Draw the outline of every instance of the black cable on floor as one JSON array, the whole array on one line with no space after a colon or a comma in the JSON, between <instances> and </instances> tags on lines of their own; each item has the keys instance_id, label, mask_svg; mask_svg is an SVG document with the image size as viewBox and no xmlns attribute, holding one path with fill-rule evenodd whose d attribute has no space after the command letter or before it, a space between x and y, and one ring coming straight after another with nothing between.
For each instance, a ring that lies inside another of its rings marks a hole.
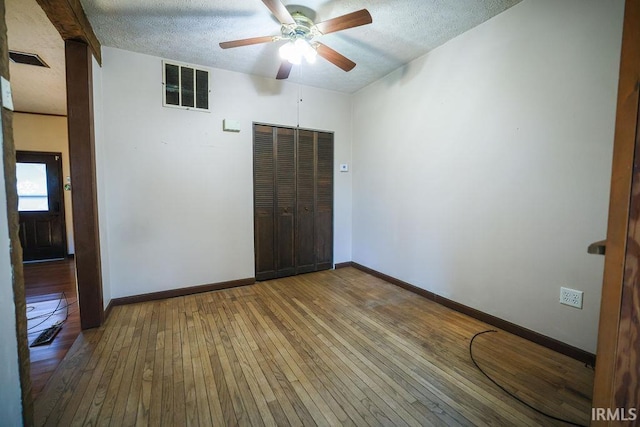
<instances>
[{"instance_id":1,"label":"black cable on floor","mask_svg":"<svg viewBox=\"0 0 640 427\"><path fill-rule=\"evenodd\" d=\"M32 318L28 319L29 320L33 320L41 317L45 317L46 318L39 323L28 328L27 331L29 331L33 329L42 324L51 318L60 308L60 306L62 302L62 298L60 298L57 305L56 309L49 313L41 315L42 316L36 316Z\"/></svg>"},{"instance_id":2,"label":"black cable on floor","mask_svg":"<svg viewBox=\"0 0 640 427\"><path fill-rule=\"evenodd\" d=\"M46 328L33 331L28 331L28 336L32 336L35 334L37 334L43 332L48 329L50 328L48 327ZM79 310L76 308L75 308L68 311L68 314L71 314ZM65 319L61 321L63 325L66 323L67 319ZM68 304L71 305L73 304Z\"/></svg>"},{"instance_id":3,"label":"black cable on floor","mask_svg":"<svg viewBox=\"0 0 640 427\"><path fill-rule=\"evenodd\" d=\"M38 331L33 331L31 330L39 326L48 320L60 311L66 308L66 314L64 320L58 321L62 324L65 324L68 319L70 313L69 308L70 304L75 304L76 301L69 303L65 292L62 292L61 297L58 301L56 308L51 312L29 318L26 320L31 321L40 318L45 317L45 319L27 329L29 335L46 330L48 328ZM66 304L62 307L60 307L63 298Z\"/></svg>"},{"instance_id":4,"label":"black cable on floor","mask_svg":"<svg viewBox=\"0 0 640 427\"><path fill-rule=\"evenodd\" d=\"M536 408L509 391L504 387L497 382L492 378L479 366L474 357L473 352L473 343L476 338L480 335L487 333L496 333L496 330L486 330L475 334L472 338L469 345L469 351L471 360L478 370L488 379L495 385L507 394L516 400L538 413L551 419L565 423L573 426L584 427L588 427L584 425L576 423L560 418L556 417Z\"/></svg>"},{"instance_id":5,"label":"black cable on floor","mask_svg":"<svg viewBox=\"0 0 640 427\"><path fill-rule=\"evenodd\" d=\"M66 323L69 317L69 312L70 314L69 307L69 303L65 293L64 291L62 294L65 300L66 308L66 315L64 320L63 323L64 324Z\"/></svg>"}]
</instances>

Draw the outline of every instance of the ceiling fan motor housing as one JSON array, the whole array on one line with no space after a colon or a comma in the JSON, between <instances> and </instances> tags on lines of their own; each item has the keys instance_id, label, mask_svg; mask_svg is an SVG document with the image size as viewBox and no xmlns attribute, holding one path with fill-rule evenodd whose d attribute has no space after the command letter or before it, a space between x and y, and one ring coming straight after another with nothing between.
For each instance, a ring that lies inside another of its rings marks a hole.
<instances>
[{"instance_id":1,"label":"ceiling fan motor housing","mask_svg":"<svg viewBox=\"0 0 640 427\"><path fill-rule=\"evenodd\" d=\"M299 39L303 39L309 41L320 34L312 20L308 18L304 15L298 12L294 12L292 16L296 24L283 24L281 28L282 37L293 41Z\"/></svg>"}]
</instances>

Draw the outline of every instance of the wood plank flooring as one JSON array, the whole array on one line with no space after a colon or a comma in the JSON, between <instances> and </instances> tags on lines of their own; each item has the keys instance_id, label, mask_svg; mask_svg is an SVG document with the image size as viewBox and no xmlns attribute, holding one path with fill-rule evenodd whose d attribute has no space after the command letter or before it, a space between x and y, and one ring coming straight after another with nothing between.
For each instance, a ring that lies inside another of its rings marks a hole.
<instances>
[{"instance_id":1,"label":"wood plank flooring","mask_svg":"<svg viewBox=\"0 0 640 427\"><path fill-rule=\"evenodd\" d=\"M350 267L264 282L250 286L171 299L116 307L103 327L82 333L35 402L37 425L170 425L256 425L386 425L409 426L440 425L559 425L514 400L487 380L471 363L468 345L473 334L491 327ZM502 331L478 336L473 349L478 363L518 396L560 417L587 425L589 418L593 371L579 362L512 335Z\"/></svg>"},{"instance_id":2,"label":"wood plank flooring","mask_svg":"<svg viewBox=\"0 0 640 427\"><path fill-rule=\"evenodd\" d=\"M75 266L73 258L64 260L24 264L25 289L27 306L29 311L30 304L57 299L64 293L69 303L69 316L63 327L51 344L37 347L30 347L31 376L33 398L37 397L80 333L80 323L77 299L77 292L75 276ZM28 336L29 342L33 341L38 335L37 330L30 331ZM28 311L26 317L30 316Z\"/></svg>"}]
</instances>

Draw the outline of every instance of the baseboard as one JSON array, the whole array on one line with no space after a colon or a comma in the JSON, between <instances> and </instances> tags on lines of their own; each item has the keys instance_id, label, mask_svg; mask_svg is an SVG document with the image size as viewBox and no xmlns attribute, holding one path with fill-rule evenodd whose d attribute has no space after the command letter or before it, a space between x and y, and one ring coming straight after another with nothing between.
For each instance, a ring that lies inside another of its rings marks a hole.
<instances>
[{"instance_id":1,"label":"baseboard","mask_svg":"<svg viewBox=\"0 0 640 427\"><path fill-rule=\"evenodd\" d=\"M199 293L219 290L243 286L254 284L256 282L255 278L247 278L236 280L216 283L176 289L150 293L117 298L113 298L110 302L108 308L115 306L137 303L183 296Z\"/></svg>"},{"instance_id":2,"label":"baseboard","mask_svg":"<svg viewBox=\"0 0 640 427\"><path fill-rule=\"evenodd\" d=\"M104 310L104 314L103 323L104 324L108 318L114 305L113 304L113 300L110 300L107 306Z\"/></svg>"},{"instance_id":3,"label":"baseboard","mask_svg":"<svg viewBox=\"0 0 640 427\"><path fill-rule=\"evenodd\" d=\"M528 340L587 364L595 367L596 355L513 323L446 298L440 296L436 294L367 267L352 261L351 263L343 263L386 281L449 308Z\"/></svg>"},{"instance_id":4,"label":"baseboard","mask_svg":"<svg viewBox=\"0 0 640 427\"><path fill-rule=\"evenodd\" d=\"M349 261L349 262L338 263L334 265L334 269L339 269L348 267L352 267L353 266L353 262Z\"/></svg>"}]
</instances>

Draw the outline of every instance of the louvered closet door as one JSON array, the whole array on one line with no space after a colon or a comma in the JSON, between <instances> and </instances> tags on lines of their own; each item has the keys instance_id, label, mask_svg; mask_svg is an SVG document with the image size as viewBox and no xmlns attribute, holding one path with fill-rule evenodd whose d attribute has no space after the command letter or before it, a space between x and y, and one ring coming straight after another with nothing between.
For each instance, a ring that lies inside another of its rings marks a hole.
<instances>
[{"instance_id":1,"label":"louvered closet door","mask_svg":"<svg viewBox=\"0 0 640 427\"><path fill-rule=\"evenodd\" d=\"M254 125L254 197L255 257L256 279L261 280L332 268L333 260L333 134L300 129L282 128L263 125Z\"/></svg>"},{"instance_id":2,"label":"louvered closet door","mask_svg":"<svg viewBox=\"0 0 640 427\"><path fill-rule=\"evenodd\" d=\"M317 270L329 269L333 267L333 152L333 134L329 133L317 132L317 141L316 178L316 197L315 230L316 258Z\"/></svg>"},{"instance_id":3,"label":"louvered closet door","mask_svg":"<svg viewBox=\"0 0 640 427\"><path fill-rule=\"evenodd\" d=\"M315 150L316 132L305 130L299 130L297 148L297 205L296 228L296 273L303 273L316 271L315 236L314 227L315 219Z\"/></svg>"},{"instance_id":4,"label":"louvered closet door","mask_svg":"<svg viewBox=\"0 0 640 427\"><path fill-rule=\"evenodd\" d=\"M276 270L275 253L275 220L274 216L275 204L274 148L275 138L275 129L269 126L254 125L254 212L255 258L256 280L265 280L275 277Z\"/></svg>"},{"instance_id":5,"label":"louvered closet door","mask_svg":"<svg viewBox=\"0 0 640 427\"><path fill-rule=\"evenodd\" d=\"M296 182L295 157L295 137L293 129L283 128L277 128L276 139L276 169L275 173L276 179L276 277L295 275L295 242L294 238L295 220Z\"/></svg>"}]
</instances>

